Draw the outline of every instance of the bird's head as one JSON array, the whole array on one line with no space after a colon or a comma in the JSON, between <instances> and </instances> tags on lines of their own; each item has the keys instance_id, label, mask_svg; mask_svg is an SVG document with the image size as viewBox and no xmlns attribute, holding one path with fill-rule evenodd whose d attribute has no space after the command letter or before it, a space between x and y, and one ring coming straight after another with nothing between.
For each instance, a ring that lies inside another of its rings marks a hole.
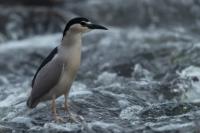
<instances>
[{"instance_id":1,"label":"bird's head","mask_svg":"<svg viewBox=\"0 0 200 133\"><path fill-rule=\"evenodd\" d=\"M70 20L67 24L63 33L63 36L69 32L83 33L88 32L94 29L109 30L106 27L96 24L91 23L88 19L81 17L76 17L78 18L74 18Z\"/></svg>"}]
</instances>

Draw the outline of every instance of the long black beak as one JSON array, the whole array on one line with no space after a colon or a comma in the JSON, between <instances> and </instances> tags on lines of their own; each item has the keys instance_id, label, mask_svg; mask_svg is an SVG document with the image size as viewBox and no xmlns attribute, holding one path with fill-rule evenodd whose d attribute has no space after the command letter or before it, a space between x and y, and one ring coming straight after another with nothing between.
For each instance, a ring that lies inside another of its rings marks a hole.
<instances>
[{"instance_id":1,"label":"long black beak","mask_svg":"<svg viewBox=\"0 0 200 133\"><path fill-rule=\"evenodd\" d=\"M89 24L87 25L89 29L96 29L109 30L105 27L100 25L94 24Z\"/></svg>"}]
</instances>

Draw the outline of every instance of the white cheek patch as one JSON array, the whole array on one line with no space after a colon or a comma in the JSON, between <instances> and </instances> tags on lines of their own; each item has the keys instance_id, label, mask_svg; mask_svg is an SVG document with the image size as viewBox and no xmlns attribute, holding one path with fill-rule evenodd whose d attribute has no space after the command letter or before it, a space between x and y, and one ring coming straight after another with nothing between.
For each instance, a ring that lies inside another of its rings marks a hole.
<instances>
[{"instance_id":1,"label":"white cheek patch","mask_svg":"<svg viewBox=\"0 0 200 133\"><path fill-rule=\"evenodd\" d=\"M75 24L71 26L70 29L74 31L83 32L87 32L88 31L88 27L84 27L80 24Z\"/></svg>"},{"instance_id":2,"label":"white cheek patch","mask_svg":"<svg viewBox=\"0 0 200 133\"><path fill-rule=\"evenodd\" d=\"M83 27L79 24L75 24L70 27L72 29L78 29Z\"/></svg>"},{"instance_id":3,"label":"white cheek patch","mask_svg":"<svg viewBox=\"0 0 200 133\"><path fill-rule=\"evenodd\" d=\"M84 22L87 24L91 24L91 22Z\"/></svg>"}]
</instances>

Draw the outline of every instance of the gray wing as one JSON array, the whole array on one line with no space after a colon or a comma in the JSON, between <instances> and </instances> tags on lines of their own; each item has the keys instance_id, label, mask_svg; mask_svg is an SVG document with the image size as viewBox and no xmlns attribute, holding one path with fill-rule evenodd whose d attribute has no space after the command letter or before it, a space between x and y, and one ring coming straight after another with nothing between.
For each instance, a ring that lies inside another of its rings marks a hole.
<instances>
[{"instance_id":1,"label":"gray wing","mask_svg":"<svg viewBox=\"0 0 200 133\"><path fill-rule=\"evenodd\" d=\"M58 47L54 48L51 52L43 61L37 70L33 78L32 83L32 87L33 87L35 80L36 77L39 71L47 64L54 58L58 51L58 48L56 48Z\"/></svg>"},{"instance_id":2,"label":"gray wing","mask_svg":"<svg viewBox=\"0 0 200 133\"><path fill-rule=\"evenodd\" d=\"M60 78L63 68L63 63L60 59L55 57L55 58L44 66L38 73L35 79L31 94L28 101L29 101L29 103L30 107L35 105L35 106L37 105L37 101L43 96L49 92L58 82Z\"/></svg>"}]
</instances>

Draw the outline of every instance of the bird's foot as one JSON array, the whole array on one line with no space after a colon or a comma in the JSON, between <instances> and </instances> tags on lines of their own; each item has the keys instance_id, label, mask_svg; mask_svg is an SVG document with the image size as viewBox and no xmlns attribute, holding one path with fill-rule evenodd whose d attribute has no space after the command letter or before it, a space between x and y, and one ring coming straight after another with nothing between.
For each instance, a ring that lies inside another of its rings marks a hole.
<instances>
[{"instance_id":1,"label":"bird's foot","mask_svg":"<svg viewBox=\"0 0 200 133\"><path fill-rule=\"evenodd\" d=\"M67 113L69 112L69 108L70 108L69 104L67 104L63 106L62 108L66 114Z\"/></svg>"},{"instance_id":2,"label":"bird's foot","mask_svg":"<svg viewBox=\"0 0 200 133\"><path fill-rule=\"evenodd\" d=\"M68 119L71 123L72 122L78 123L78 121L75 114L69 113L68 111Z\"/></svg>"},{"instance_id":3,"label":"bird's foot","mask_svg":"<svg viewBox=\"0 0 200 133\"><path fill-rule=\"evenodd\" d=\"M68 112L68 120L71 122L79 123L84 120L83 117L72 113Z\"/></svg>"},{"instance_id":4,"label":"bird's foot","mask_svg":"<svg viewBox=\"0 0 200 133\"><path fill-rule=\"evenodd\" d=\"M56 122L64 122L64 119L61 117L57 115L54 115L54 118Z\"/></svg>"}]
</instances>

